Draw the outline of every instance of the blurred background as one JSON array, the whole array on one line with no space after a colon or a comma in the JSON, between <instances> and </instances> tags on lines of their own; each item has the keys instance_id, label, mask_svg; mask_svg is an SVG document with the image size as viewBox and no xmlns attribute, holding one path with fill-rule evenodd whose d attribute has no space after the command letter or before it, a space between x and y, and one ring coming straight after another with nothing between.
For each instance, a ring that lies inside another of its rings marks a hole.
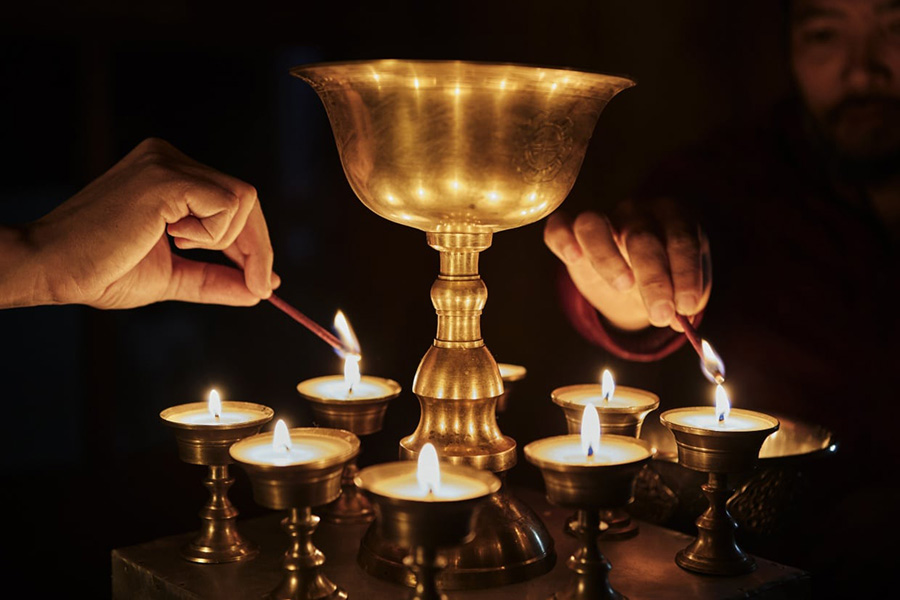
<instances>
[{"instance_id":1,"label":"blurred background","mask_svg":"<svg viewBox=\"0 0 900 600\"><path fill-rule=\"evenodd\" d=\"M255 185L268 221L283 298L328 327L337 309L345 311L362 344L364 373L397 379L405 393L390 405L383 431L364 439L360 466L397 458L397 440L415 429L420 410L410 390L415 369L434 335L435 318L428 294L439 264L423 233L384 221L359 203L344 177L324 110L312 88L288 74L289 67L306 62L374 58L468 59L564 66L632 76L639 84L615 98L601 116L579 178L562 210L604 209L628 195L659 159L727 124L763 110L788 89L780 1L650 0L475 2L254 2L230 10L221 3L176 1L67 3L37 0L5 7L0 26L0 107L0 221L9 224L36 220L97 177L148 136L163 137L194 159ZM212 386L226 398L268 404L293 427L313 424L294 386L305 378L341 372L341 361L328 346L266 302L250 309L168 303L127 311L100 311L78 305L0 311L0 391L9 423L2 448L4 520L10 528L3 570L28 578L42 573L41 589L80 590L94 599L110 595L109 551L198 528L197 513L207 498L202 469L178 461L174 438L157 416L167 406L203 400ZM624 363L585 341L569 326L558 305L555 283L558 263L542 243L542 223L498 234L480 262L490 296L482 321L486 342L498 361L525 365L529 375L516 387L499 425L522 446L536 438L566 432L562 411L549 401L553 387L597 380L602 367L612 368L618 383L656 391L665 407L694 402L708 389L689 346L657 364ZM246 477L237 467L230 496L245 519L266 512L254 505ZM533 485L536 473L520 456L520 464L509 474L512 484Z\"/></svg>"}]
</instances>

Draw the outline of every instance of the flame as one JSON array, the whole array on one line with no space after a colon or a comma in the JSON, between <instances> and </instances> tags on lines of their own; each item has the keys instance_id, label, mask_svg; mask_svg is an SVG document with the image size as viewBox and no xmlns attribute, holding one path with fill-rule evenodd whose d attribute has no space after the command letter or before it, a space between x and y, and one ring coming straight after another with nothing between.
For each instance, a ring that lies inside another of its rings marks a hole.
<instances>
[{"instance_id":1,"label":"flame","mask_svg":"<svg viewBox=\"0 0 900 600\"><path fill-rule=\"evenodd\" d=\"M361 353L359 342L352 327L342 311L338 310L334 319L334 327L344 347L350 350L352 354L359 356Z\"/></svg>"},{"instance_id":2,"label":"flame","mask_svg":"<svg viewBox=\"0 0 900 600\"><path fill-rule=\"evenodd\" d=\"M352 393L354 385L358 384L361 378L359 365L361 356L357 355L349 354L345 356L344 365L344 379L347 386L348 393Z\"/></svg>"},{"instance_id":3,"label":"flame","mask_svg":"<svg viewBox=\"0 0 900 600\"><path fill-rule=\"evenodd\" d=\"M603 399L606 401L612 400L615 389L615 385L613 377L611 373L608 369L604 369L602 373L601 384L601 390Z\"/></svg>"},{"instance_id":4,"label":"flame","mask_svg":"<svg viewBox=\"0 0 900 600\"><path fill-rule=\"evenodd\" d=\"M438 456L435 448L432 443L427 443L421 448L418 460L416 474L419 485L423 493L427 494L436 493L440 488L440 470Z\"/></svg>"},{"instance_id":5,"label":"flame","mask_svg":"<svg viewBox=\"0 0 900 600\"><path fill-rule=\"evenodd\" d=\"M216 419L221 417L222 410L222 406L220 396L217 390L213 389L209 392L208 399L208 409L210 414Z\"/></svg>"},{"instance_id":6,"label":"flame","mask_svg":"<svg viewBox=\"0 0 900 600\"><path fill-rule=\"evenodd\" d=\"M582 449L586 457L591 457L599 447L601 432L599 417L596 407L588 402L585 406L582 417L581 434L581 439Z\"/></svg>"},{"instance_id":7,"label":"flame","mask_svg":"<svg viewBox=\"0 0 900 600\"><path fill-rule=\"evenodd\" d=\"M716 407L716 413L719 423L723 423L727 417L730 411L730 401L727 393L725 389L721 384L717 384L715 397Z\"/></svg>"},{"instance_id":8,"label":"flame","mask_svg":"<svg viewBox=\"0 0 900 600\"><path fill-rule=\"evenodd\" d=\"M701 370L706 377L713 383L720 384L725 381L725 366L721 358L712 346L705 339L701 341L703 356L701 362Z\"/></svg>"},{"instance_id":9,"label":"flame","mask_svg":"<svg viewBox=\"0 0 900 600\"><path fill-rule=\"evenodd\" d=\"M283 420L279 419L275 425L273 439L273 449L277 452L287 453L291 451L292 447L292 444L288 428Z\"/></svg>"}]
</instances>

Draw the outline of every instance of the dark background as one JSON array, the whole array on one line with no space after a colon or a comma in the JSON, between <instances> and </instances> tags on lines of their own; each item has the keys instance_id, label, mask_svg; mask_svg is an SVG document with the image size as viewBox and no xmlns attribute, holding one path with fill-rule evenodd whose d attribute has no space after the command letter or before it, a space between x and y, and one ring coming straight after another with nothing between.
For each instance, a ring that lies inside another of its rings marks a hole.
<instances>
[{"instance_id":1,"label":"dark background","mask_svg":"<svg viewBox=\"0 0 900 600\"><path fill-rule=\"evenodd\" d=\"M626 196L658 159L728 123L764 109L788 88L779 2L696 0L639 0L548 2L342 3L254 2L233 11L213 2L30 2L4 8L0 36L0 222L15 223L37 219L99 175L146 137L161 136L192 157L257 187L275 250L275 267L284 282L278 294L326 326L338 308L346 313L362 341L364 373L395 378L405 391L390 407L383 431L363 440L362 465L396 458L397 440L415 429L419 407L409 390L416 367L434 334L435 316L427 294L437 271L437 257L420 232L384 221L358 202L344 178L323 108L309 86L287 74L290 67L304 62L370 58L423 58L504 61L573 67L633 76L639 85L615 98L601 116L580 176L563 209L604 208ZM24 308L0 312L0 395L4 400L3 520L7 522L3 570L44 592L57 588L97 598L109 595L109 550L195 529L206 494L200 483L204 470L178 461L174 438L157 417L166 406L202 400L212 385L225 397L268 404L294 427L312 423L294 387L301 379L340 372L340 361L325 344L267 303L248 309L166 303L128 311L101 311L79 306ZM483 319L484 337L497 360L525 365L529 376L515 388L510 409L500 417L501 428L520 444L566 430L562 413L548 398L554 387L595 380L603 366L613 368L619 382L659 393L665 406L688 402L707 385L688 346L658 364L627 364L589 344L570 328L558 306L554 284L557 261L543 245L541 223L497 235L480 265L491 295ZM237 481L230 495L244 518L265 513L253 503L244 473L233 468ZM512 483L533 484L535 472L523 461L509 474Z\"/></svg>"}]
</instances>

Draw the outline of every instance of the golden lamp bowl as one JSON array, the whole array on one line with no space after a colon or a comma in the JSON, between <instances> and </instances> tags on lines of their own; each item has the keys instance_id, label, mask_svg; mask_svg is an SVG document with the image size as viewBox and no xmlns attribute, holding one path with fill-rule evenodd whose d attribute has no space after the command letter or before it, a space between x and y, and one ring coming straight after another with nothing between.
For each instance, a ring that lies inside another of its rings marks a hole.
<instances>
[{"instance_id":1,"label":"golden lamp bowl","mask_svg":"<svg viewBox=\"0 0 900 600\"><path fill-rule=\"evenodd\" d=\"M531 224L548 215L560 205L573 186L598 117L612 96L635 84L631 79L589 72L508 64L448 61L378 60L304 65L291 69L291 73L309 83L321 98L330 120L344 171L355 193L367 207L386 219L428 232L490 233Z\"/></svg>"}]
</instances>

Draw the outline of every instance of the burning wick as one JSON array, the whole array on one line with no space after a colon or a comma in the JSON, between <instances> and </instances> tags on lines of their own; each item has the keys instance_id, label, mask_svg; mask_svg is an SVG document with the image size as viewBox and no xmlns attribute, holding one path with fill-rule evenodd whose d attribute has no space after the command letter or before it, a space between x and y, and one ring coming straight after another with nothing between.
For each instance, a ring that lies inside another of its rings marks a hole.
<instances>
[{"instance_id":1,"label":"burning wick","mask_svg":"<svg viewBox=\"0 0 900 600\"><path fill-rule=\"evenodd\" d=\"M279 418L274 429L273 442L273 450L287 454L292 450L292 444L287 426L283 420Z\"/></svg>"},{"instance_id":2,"label":"burning wick","mask_svg":"<svg viewBox=\"0 0 900 600\"><path fill-rule=\"evenodd\" d=\"M434 494L440 487L440 470L438 457L435 446L431 443L427 443L421 448L417 464L417 480L422 491L429 496Z\"/></svg>"},{"instance_id":3,"label":"burning wick","mask_svg":"<svg viewBox=\"0 0 900 600\"><path fill-rule=\"evenodd\" d=\"M715 396L716 412L719 424L723 425L730 411L730 401L726 391L721 384L717 384Z\"/></svg>"},{"instance_id":4,"label":"burning wick","mask_svg":"<svg viewBox=\"0 0 900 600\"><path fill-rule=\"evenodd\" d=\"M222 406L220 396L216 389L212 389L208 396L208 409L213 418L218 421L220 418L222 410Z\"/></svg>"},{"instance_id":5,"label":"burning wick","mask_svg":"<svg viewBox=\"0 0 900 600\"><path fill-rule=\"evenodd\" d=\"M348 395L352 394L354 385L360 382L361 378L359 365L361 358L359 355L349 354L345 357L344 366L344 377L347 388Z\"/></svg>"},{"instance_id":6,"label":"burning wick","mask_svg":"<svg viewBox=\"0 0 900 600\"><path fill-rule=\"evenodd\" d=\"M591 458L599 448L601 430L599 416L596 407L591 403L586 404L582 415L581 436L581 441L582 449L586 457Z\"/></svg>"},{"instance_id":7,"label":"burning wick","mask_svg":"<svg viewBox=\"0 0 900 600\"><path fill-rule=\"evenodd\" d=\"M613 377L611 373L607 368L603 370L601 382L601 394L604 401L608 403L612 399L615 389L615 385Z\"/></svg>"}]
</instances>

